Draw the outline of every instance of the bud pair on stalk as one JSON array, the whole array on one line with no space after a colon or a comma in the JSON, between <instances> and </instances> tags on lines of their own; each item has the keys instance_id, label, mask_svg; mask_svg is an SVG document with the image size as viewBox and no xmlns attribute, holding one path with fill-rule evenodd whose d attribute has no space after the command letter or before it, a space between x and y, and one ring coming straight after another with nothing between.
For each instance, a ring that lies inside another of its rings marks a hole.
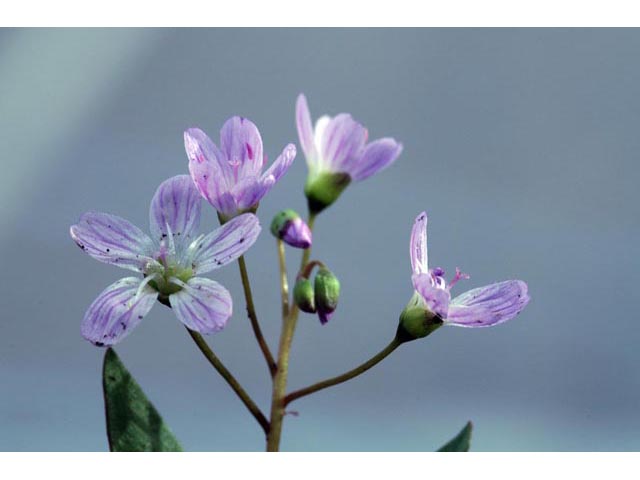
<instances>
[{"instance_id":1,"label":"bud pair on stalk","mask_svg":"<svg viewBox=\"0 0 640 480\"><path fill-rule=\"evenodd\" d=\"M340 291L340 283L336 276L320 262L311 262L298 277L294 288L293 295L294 301L301 310L308 313L317 313L320 321L323 325L327 323L333 314L337 307ZM315 265L319 265L319 269L314 279L313 284L309 278L311 271Z\"/></svg>"}]
</instances>

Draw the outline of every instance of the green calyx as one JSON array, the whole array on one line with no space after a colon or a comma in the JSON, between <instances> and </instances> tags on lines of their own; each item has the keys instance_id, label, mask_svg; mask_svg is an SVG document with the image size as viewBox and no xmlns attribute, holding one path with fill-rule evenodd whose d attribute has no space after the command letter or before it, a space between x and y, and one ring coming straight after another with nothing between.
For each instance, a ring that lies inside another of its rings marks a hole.
<instances>
[{"instance_id":1,"label":"green calyx","mask_svg":"<svg viewBox=\"0 0 640 480\"><path fill-rule=\"evenodd\" d=\"M350 175L344 173L322 172L314 175L309 175L306 182L304 192L307 197L310 213L317 214L335 202L340 195L351 181Z\"/></svg>"},{"instance_id":2,"label":"green calyx","mask_svg":"<svg viewBox=\"0 0 640 480\"><path fill-rule=\"evenodd\" d=\"M318 311L330 313L334 311L337 307L340 293L340 283L336 276L332 272L325 268L321 268L316 275L314 282L315 306Z\"/></svg>"},{"instance_id":3,"label":"green calyx","mask_svg":"<svg viewBox=\"0 0 640 480\"><path fill-rule=\"evenodd\" d=\"M270 230L273 235L277 238L281 238L282 233L290 222L295 220L299 217L298 213L291 209L285 209L276 214L273 219L271 223Z\"/></svg>"},{"instance_id":4,"label":"green calyx","mask_svg":"<svg viewBox=\"0 0 640 480\"><path fill-rule=\"evenodd\" d=\"M396 336L401 342L405 342L414 340L428 336L443 325L443 320L437 315L429 310L422 302L416 301L414 293L414 297L409 303L402 312L400 316L399 324Z\"/></svg>"},{"instance_id":5,"label":"green calyx","mask_svg":"<svg viewBox=\"0 0 640 480\"><path fill-rule=\"evenodd\" d=\"M299 278L296 282L294 287L293 296L295 304L303 311L307 313L315 313L316 311L314 293L314 288L310 280L306 278Z\"/></svg>"}]
</instances>

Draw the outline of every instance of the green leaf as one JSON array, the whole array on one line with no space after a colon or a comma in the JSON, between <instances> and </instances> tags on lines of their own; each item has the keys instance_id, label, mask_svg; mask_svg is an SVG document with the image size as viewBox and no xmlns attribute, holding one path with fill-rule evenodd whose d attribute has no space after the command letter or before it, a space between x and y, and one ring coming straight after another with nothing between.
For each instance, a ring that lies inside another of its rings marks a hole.
<instances>
[{"instance_id":1,"label":"green leaf","mask_svg":"<svg viewBox=\"0 0 640 480\"><path fill-rule=\"evenodd\" d=\"M182 451L180 444L166 425L158 412L145 395L140 387L121 361L113 349L109 348L105 353L103 369L103 384L107 430L110 450L115 452L122 451L132 452L137 451Z\"/></svg>"},{"instance_id":2,"label":"green leaf","mask_svg":"<svg viewBox=\"0 0 640 480\"><path fill-rule=\"evenodd\" d=\"M443 446L437 451L441 452L468 452L470 448L470 443L473 426L472 422L470 420L461 431L451 440Z\"/></svg>"}]
</instances>

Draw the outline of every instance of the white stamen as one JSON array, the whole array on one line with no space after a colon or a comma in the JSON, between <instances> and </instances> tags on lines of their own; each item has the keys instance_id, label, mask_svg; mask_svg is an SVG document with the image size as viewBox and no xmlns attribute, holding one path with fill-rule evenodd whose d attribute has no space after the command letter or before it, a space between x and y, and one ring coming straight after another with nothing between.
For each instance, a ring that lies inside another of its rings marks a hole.
<instances>
[{"instance_id":1,"label":"white stamen","mask_svg":"<svg viewBox=\"0 0 640 480\"><path fill-rule=\"evenodd\" d=\"M142 292L149 282L156 279L160 275L156 273L144 278L140 284L135 294L129 302L128 307L130 310L136 302L141 298Z\"/></svg>"}]
</instances>

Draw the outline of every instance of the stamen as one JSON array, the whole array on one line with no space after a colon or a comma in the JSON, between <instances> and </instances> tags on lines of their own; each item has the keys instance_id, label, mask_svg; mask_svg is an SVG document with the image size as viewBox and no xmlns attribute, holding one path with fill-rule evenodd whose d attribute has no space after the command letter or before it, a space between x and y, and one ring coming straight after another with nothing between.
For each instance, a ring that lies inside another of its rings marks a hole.
<instances>
[{"instance_id":1,"label":"stamen","mask_svg":"<svg viewBox=\"0 0 640 480\"><path fill-rule=\"evenodd\" d=\"M436 267L431 270L432 275L439 277L441 277L445 275L445 270L440 267Z\"/></svg>"},{"instance_id":2,"label":"stamen","mask_svg":"<svg viewBox=\"0 0 640 480\"><path fill-rule=\"evenodd\" d=\"M169 252L168 252L171 256L175 256L176 252L176 248L174 236L170 226L168 222L165 222L165 226L167 231L167 236L169 244Z\"/></svg>"},{"instance_id":3,"label":"stamen","mask_svg":"<svg viewBox=\"0 0 640 480\"><path fill-rule=\"evenodd\" d=\"M446 282L444 278L445 271L441 267L436 267L429 270L431 277L433 285L439 288L444 289L446 288Z\"/></svg>"},{"instance_id":4,"label":"stamen","mask_svg":"<svg viewBox=\"0 0 640 480\"><path fill-rule=\"evenodd\" d=\"M230 165L233 170L234 178L237 183L238 179L238 171L241 165L241 163L240 159L230 159L232 160L228 160L228 164Z\"/></svg>"},{"instance_id":5,"label":"stamen","mask_svg":"<svg viewBox=\"0 0 640 480\"><path fill-rule=\"evenodd\" d=\"M131 299L128 304L128 308L132 308L135 303L140 299L142 292L146 286L150 281L155 280L159 277L159 274L155 273L148 276L143 279L138 288L135 295Z\"/></svg>"},{"instance_id":6,"label":"stamen","mask_svg":"<svg viewBox=\"0 0 640 480\"><path fill-rule=\"evenodd\" d=\"M180 264L184 267L193 267L192 263L195 256L200 247L202 241L205 236L204 234L200 234L189 246L186 250L182 257Z\"/></svg>"},{"instance_id":7,"label":"stamen","mask_svg":"<svg viewBox=\"0 0 640 480\"><path fill-rule=\"evenodd\" d=\"M168 278L168 283L171 283L179 287L188 289L189 287L187 284L178 278L173 276Z\"/></svg>"},{"instance_id":8,"label":"stamen","mask_svg":"<svg viewBox=\"0 0 640 480\"><path fill-rule=\"evenodd\" d=\"M168 251L166 243L164 239L160 241L160 245L159 250L157 256L157 260L159 260L162 264L166 266L167 262L167 257Z\"/></svg>"}]
</instances>

